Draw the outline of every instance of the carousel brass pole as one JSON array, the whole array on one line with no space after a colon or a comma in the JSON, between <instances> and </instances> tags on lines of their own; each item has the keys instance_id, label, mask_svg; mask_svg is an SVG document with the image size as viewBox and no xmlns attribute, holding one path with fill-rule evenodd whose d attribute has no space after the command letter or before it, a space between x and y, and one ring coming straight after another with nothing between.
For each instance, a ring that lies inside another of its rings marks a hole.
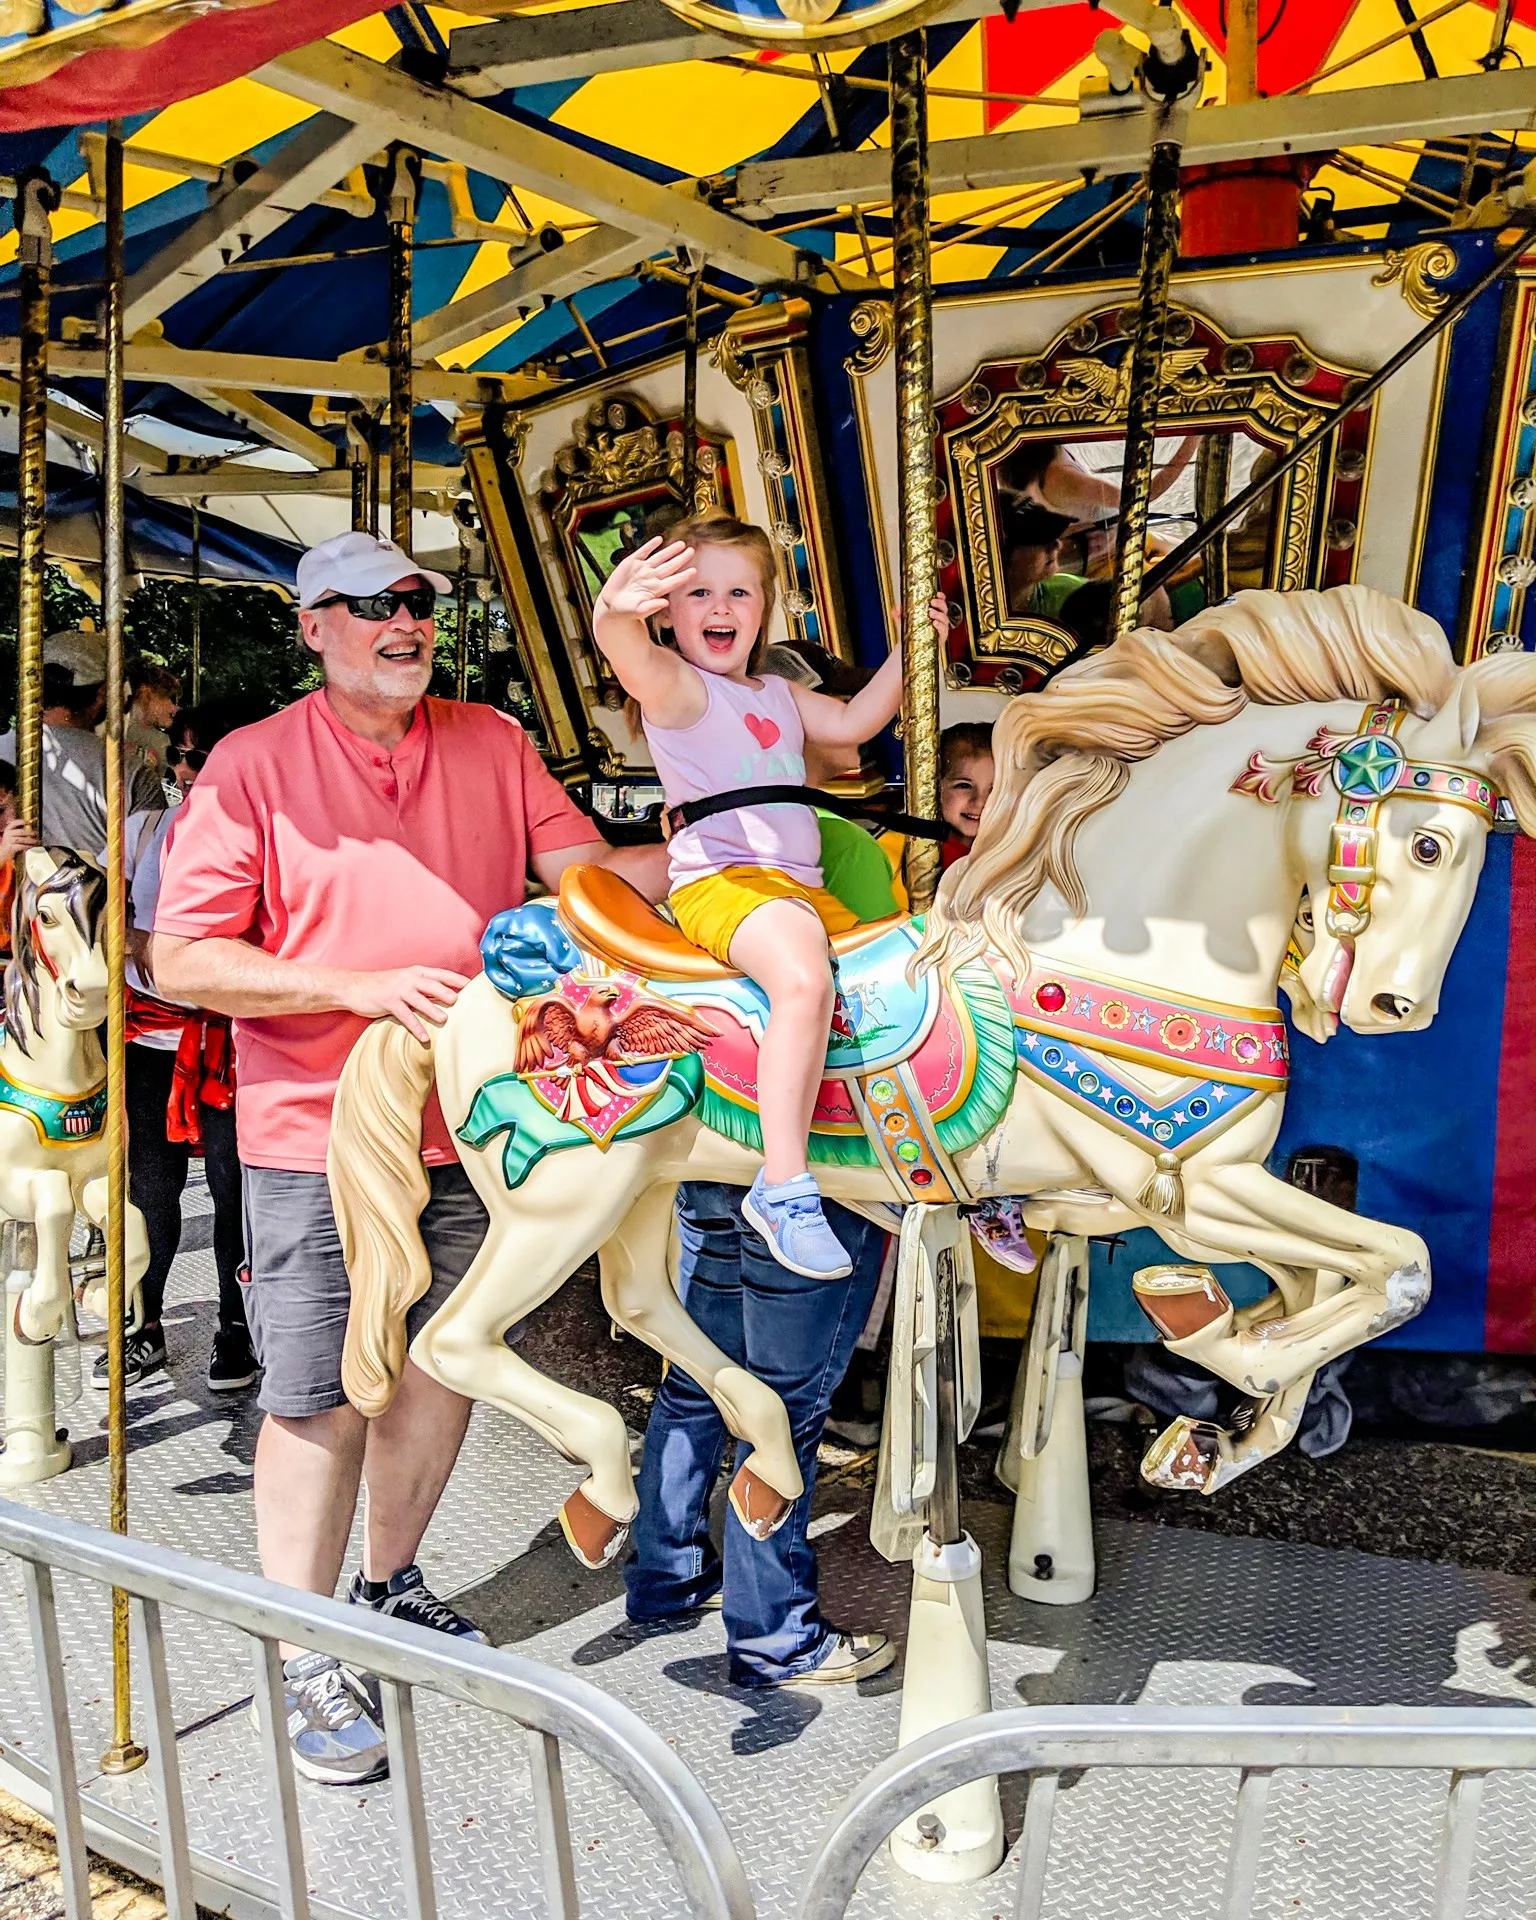
<instances>
[{"instance_id":1,"label":"carousel brass pole","mask_svg":"<svg viewBox=\"0 0 1536 1920\"><path fill-rule=\"evenodd\" d=\"M194 502L192 506L191 599L191 631L190 686L191 704L196 705L201 698L202 654L201 514L200 503Z\"/></svg>"},{"instance_id":2,"label":"carousel brass pole","mask_svg":"<svg viewBox=\"0 0 1536 1920\"><path fill-rule=\"evenodd\" d=\"M1231 105L1248 103L1257 98L1258 23L1258 0L1227 0L1227 23L1225 57L1227 72L1226 104Z\"/></svg>"},{"instance_id":3,"label":"carousel brass pole","mask_svg":"<svg viewBox=\"0 0 1536 1920\"><path fill-rule=\"evenodd\" d=\"M374 530L370 519L370 416L363 408L354 408L347 416L346 432L351 486L351 521L353 532Z\"/></svg>"},{"instance_id":4,"label":"carousel brass pole","mask_svg":"<svg viewBox=\"0 0 1536 1920\"><path fill-rule=\"evenodd\" d=\"M697 414L698 362L698 308L702 262L690 272L686 291L683 418L683 499L686 512L692 514L696 510L698 421Z\"/></svg>"},{"instance_id":5,"label":"carousel brass pole","mask_svg":"<svg viewBox=\"0 0 1536 1920\"><path fill-rule=\"evenodd\" d=\"M922 33L891 42L889 61L892 162L893 306L902 602L904 747L907 808L926 819L938 818L939 645L928 612L937 583L933 361L927 137L927 48ZM902 1747L955 1720L988 1711L991 1704L979 1550L963 1526L959 1501L956 1291L953 1255L947 1246L934 1249L931 1265L935 1335L935 1480L922 1539L914 1554L907 1665L898 1737ZM952 1883L974 1881L995 1870L1004 1855L1004 1833L996 1779L982 1779L952 1792L907 1819L889 1838L896 1864L915 1877ZM924 912L933 901L938 875L938 843L914 834L907 839L906 883L913 911ZM922 1209L942 1231L949 1208ZM923 1235L902 1256L925 1260Z\"/></svg>"},{"instance_id":6,"label":"carousel brass pole","mask_svg":"<svg viewBox=\"0 0 1536 1920\"><path fill-rule=\"evenodd\" d=\"M468 545L462 542L456 585L456 698L461 702L467 699L468 675L468 644L470 577L470 557Z\"/></svg>"},{"instance_id":7,"label":"carousel brass pole","mask_svg":"<svg viewBox=\"0 0 1536 1920\"><path fill-rule=\"evenodd\" d=\"M380 498L381 466L379 444L380 414L371 410L368 414L368 436L366 477L367 493L367 530L377 538L380 527Z\"/></svg>"},{"instance_id":8,"label":"carousel brass pole","mask_svg":"<svg viewBox=\"0 0 1536 1920\"><path fill-rule=\"evenodd\" d=\"M1168 310L1169 284L1179 242L1179 142L1161 136L1153 142L1150 162L1135 334L1130 350L1130 378L1115 566L1115 595L1111 628L1114 638L1131 630L1137 623L1141 602L1152 487L1155 475L1155 441L1161 365Z\"/></svg>"},{"instance_id":9,"label":"carousel brass pole","mask_svg":"<svg viewBox=\"0 0 1536 1920\"><path fill-rule=\"evenodd\" d=\"M51 262L50 212L59 202L59 190L45 173L35 173L19 183L15 220L19 233L19 399L18 550L19 574L16 745L18 818L41 833L42 704L46 525L46 401Z\"/></svg>"},{"instance_id":10,"label":"carousel brass pole","mask_svg":"<svg viewBox=\"0 0 1536 1920\"><path fill-rule=\"evenodd\" d=\"M124 1347L126 1315L125 1219L127 1206L125 1072L125 881L123 587L123 375L124 371L123 150L119 124L112 123L105 146L105 244L103 464L104 515L102 597L106 643L106 797L107 1109L108 1209L106 1227L106 1271L108 1316L110 1525L115 1533L128 1532L127 1446ZM128 1595L115 1588L112 1596L113 1740L100 1762L105 1773L126 1773L144 1764L147 1755L132 1738Z\"/></svg>"},{"instance_id":11,"label":"carousel brass pole","mask_svg":"<svg viewBox=\"0 0 1536 1920\"><path fill-rule=\"evenodd\" d=\"M389 352L390 538L409 552L411 541L412 476L412 248L419 160L406 149L395 148L392 158L388 214L389 238Z\"/></svg>"},{"instance_id":12,"label":"carousel brass pole","mask_svg":"<svg viewBox=\"0 0 1536 1920\"><path fill-rule=\"evenodd\" d=\"M890 47L894 349L898 439L898 495L903 640L905 801L909 812L928 819L938 818L938 743L939 653L928 610L936 586L935 487L931 283L927 141L925 37L920 33L899 37ZM905 881L913 912L924 912L932 902L939 873L938 842L914 834L906 842Z\"/></svg>"}]
</instances>

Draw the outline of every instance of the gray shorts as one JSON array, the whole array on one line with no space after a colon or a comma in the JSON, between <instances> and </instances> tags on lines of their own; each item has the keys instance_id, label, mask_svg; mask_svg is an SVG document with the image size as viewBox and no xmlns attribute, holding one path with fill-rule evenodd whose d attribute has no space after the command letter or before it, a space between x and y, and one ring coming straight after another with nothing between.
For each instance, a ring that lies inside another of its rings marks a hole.
<instances>
[{"instance_id":1,"label":"gray shorts","mask_svg":"<svg viewBox=\"0 0 1536 1920\"><path fill-rule=\"evenodd\" d=\"M258 1403L264 1411L285 1418L300 1418L329 1411L346 1404L340 1375L350 1292L326 1174L246 1166L242 1168L247 1274L242 1276L248 1326L263 1374ZM407 1314L407 1338L415 1335L463 1277L486 1235L490 1218L463 1169L456 1165L429 1168L432 1195L418 1223L431 1265L432 1286Z\"/></svg>"}]
</instances>

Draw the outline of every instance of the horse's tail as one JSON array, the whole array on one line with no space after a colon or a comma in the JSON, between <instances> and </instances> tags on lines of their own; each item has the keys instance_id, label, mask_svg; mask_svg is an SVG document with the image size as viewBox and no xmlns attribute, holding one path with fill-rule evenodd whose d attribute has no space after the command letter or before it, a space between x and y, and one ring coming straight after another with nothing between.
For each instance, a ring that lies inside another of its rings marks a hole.
<instances>
[{"instance_id":1,"label":"horse's tail","mask_svg":"<svg viewBox=\"0 0 1536 1920\"><path fill-rule=\"evenodd\" d=\"M342 1381L348 1400L367 1417L384 1413L394 1395L406 1358L405 1321L407 1310L429 1290L432 1270L417 1222L430 1197L430 1181L421 1157L422 1116L435 1076L433 1052L393 1019L380 1019L364 1030L345 1064L334 1103L327 1169L335 1216L350 1284L350 1305L343 1352Z\"/></svg>"}]
</instances>

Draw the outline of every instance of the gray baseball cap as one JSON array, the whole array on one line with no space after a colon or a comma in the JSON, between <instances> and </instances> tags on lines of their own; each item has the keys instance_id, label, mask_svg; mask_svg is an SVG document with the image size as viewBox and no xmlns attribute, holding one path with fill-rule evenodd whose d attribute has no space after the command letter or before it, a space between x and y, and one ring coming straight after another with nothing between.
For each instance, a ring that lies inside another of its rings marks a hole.
<instances>
[{"instance_id":1,"label":"gray baseball cap","mask_svg":"<svg viewBox=\"0 0 1536 1920\"><path fill-rule=\"evenodd\" d=\"M106 640L101 633L78 629L58 631L46 638L43 652L44 664L67 669L75 687L97 686L107 679Z\"/></svg>"}]
</instances>

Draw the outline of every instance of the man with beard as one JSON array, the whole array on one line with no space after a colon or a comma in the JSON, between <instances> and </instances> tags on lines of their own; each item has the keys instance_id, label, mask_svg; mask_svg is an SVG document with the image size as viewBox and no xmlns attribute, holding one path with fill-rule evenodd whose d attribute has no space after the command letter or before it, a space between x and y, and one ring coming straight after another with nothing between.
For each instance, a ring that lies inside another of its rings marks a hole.
<instances>
[{"instance_id":1,"label":"man with beard","mask_svg":"<svg viewBox=\"0 0 1536 1920\"><path fill-rule=\"evenodd\" d=\"M153 961L159 992L234 1016L248 1258L247 1318L264 1375L254 1489L261 1563L269 1578L328 1595L340 1574L361 1480L367 1487L363 1564L349 1598L415 1624L480 1639L479 1630L426 1589L415 1555L463 1441L470 1405L408 1362L390 1409L368 1421L344 1400L340 1367L350 1291L325 1176L332 1098L348 1052L370 1021L390 1015L423 1040L479 967L478 939L493 914L523 901L528 868L552 890L569 864L635 865L652 853L614 854L549 774L518 724L490 706L430 698L436 596L451 584L388 541L352 531L309 550L298 566L299 627L323 667L324 686L274 717L230 735L212 750L172 838L155 918ZM352 1785L386 1771L385 1737L368 1690L328 1655L285 1647L290 1742L299 1771L324 1783ZM424 1118L423 1148L433 1194L420 1222L434 1281L406 1322L412 1336L462 1277L484 1237L488 1217L459 1164L434 1095Z\"/></svg>"}]
</instances>

